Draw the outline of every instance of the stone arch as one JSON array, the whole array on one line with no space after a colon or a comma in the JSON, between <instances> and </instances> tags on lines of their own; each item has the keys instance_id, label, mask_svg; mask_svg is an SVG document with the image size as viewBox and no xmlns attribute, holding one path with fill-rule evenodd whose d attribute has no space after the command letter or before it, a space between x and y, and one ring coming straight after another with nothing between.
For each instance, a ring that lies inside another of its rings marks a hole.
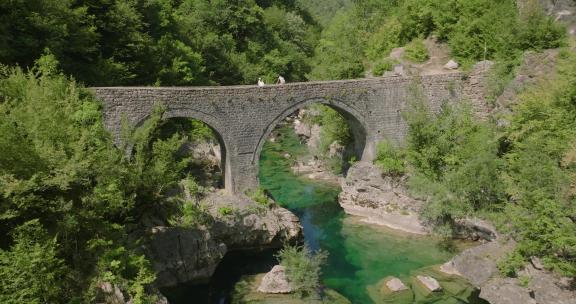
<instances>
[{"instance_id":1,"label":"stone arch","mask_svg":"<svg viewBox=\"0 0 576 304\"><path fill-rule=\"evenodd\" d=\"M277 116L268 124L260 138L252 159L252 165L256 167L256 172L258 172L260 155L265 142L270 135L279 123L295 112L309 105L317 103L329 106L340 113L345 118L349 125L353 136L355 154L360 156L359 160L369 158L371 158L370 147L368 143L368 131L365 118L360 111L348 105L340 100L332 98L312 98L304 100L292 105Z\"/></svg>"},{"instance_id":2,"label":"stone arch","mask_svg":"<svg viewBox=\"0 0 576 304\"><path fill-rule=\"evenodd\" d=\"M220 144L221 154L221 163L224 179L224 189L231 193L234 191L234 180L231 172L230 147L230 140L227 133L224 131L226 130L221 124L217 118L209 114L190 109L172 109L168 108L162 116L163 120L174 118L184 118L195 119L201 121L211 128ZM136 127L141 126L151 115L146 115L138 120L135 124Z\"/></svg>"}]
</instances>

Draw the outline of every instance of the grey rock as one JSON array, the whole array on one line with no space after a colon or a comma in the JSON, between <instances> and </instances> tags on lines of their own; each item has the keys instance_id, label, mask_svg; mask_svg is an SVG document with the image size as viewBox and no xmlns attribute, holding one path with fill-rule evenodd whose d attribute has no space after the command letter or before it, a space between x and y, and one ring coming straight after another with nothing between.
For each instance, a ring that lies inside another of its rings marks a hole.
<instances>
[{"instance_id":1,"label":"grey rock","mask_svg":"<svg viewBox=\"0 0 576 304\"><path fill-rule=\"evenodd\" d=\"M532 256L530 260L534 268L538 270L543 270L544 268L544 266L541 261L538 257Z\"/></svg>"},{"instance_id":2,"label":"grey rock","mask_svg":"<svg viewBox=\"0 0 576 304\"><path fill-rule=\"evenodd\" d=\"M126 304L124 296L121 290L115 285L108 282L103 282L98 285L98 292L96 296L96 303L117 304Z\"/></svg>"},{"instance_id":3,"label":"grey rock","mask_svg":"<svg viewBox=\"0 0 576 304\"><path fill-rule=\"evenodd\" d=\"M513 250L515 243L512 241L503 241L497 241L489 242L473 248L468 249L452 259L453 266L460 274L474 285L479 288L488 281L493 278L498 276L499 272L497 266L497 261L505 255Z\"/></svg>"},{"instance_id":4,"label":"grey rock","mask_svg":"<svg viewBox=\"0 0 576 304\"><path fill-rule=\"evenodd\" d=\"M279 248L285 243L296 243L302 239L302 228L297 217L288 210L277 206L256 210L256 203L245 197L232 196L223 192L212 193L201 202L209 211L214 219L213 223L206 227L190 228L156 227L151 229L152 234L145 248L147 254L157 275L155 286L160 287L167 287L174 286L184 283L203 283L207 282L226 253L230 251L272 248ZM223 206L235 206L234 216L220 217L218 209Z\"/></svg>"},{"instance_id":5,"label":"grey rock","mask_svg":"<svg viewBox=\"0 0 576 304\"><path fill-rule=\"evenodd\" d=\"M403 65L399 64L397 64L396 66L395 64L393 71L394 75L399 76L405 76L406 74L405 70Z\"/></svg>"},{"instance_id":6,"label":"grey rock","mask_svg":"<svg viewBox=\"0 0 576 304\"><path fill-rule=\"evenodd\" d=\"M430 291L433 292L442 290L442 288L436 279L433 278L428 276L423 276L419 275L415 278Z\"/></svg>"},{"instance_id":7,"label":"grey rock","mask_svg":"<svg viewBox=\"0 0 576 304\"><path fill-rule=\"evenodd\" d=\"M444 65L444 68L450 70L454 70L459 68L459 64L455 61L454 60L450 60L449 62Z\"/></svg>"},{"instance_id":8,"label":"grey rock","mask_svg":"<svg viewBox=\"0 0 576 304\"><path fill-rule=\"evenodd\" d=\"M519 277L525 277L529 278L528 286L522 286L518 278L501 278L497 268L497 262L515 248L515 241L500 239L466 250L452 259L452 263L457 271L465 278L482 291L480 297L494 304L514 304L518 303L537 304L576 304L576 293L571 286L571 279L559 277L547 271L534 268L531 264L527 264L524 270L519 273Z\"/></svg>"},{"instance_id":9,"label":"grey rock","mask_svg":"<svg viewBox=\"0 0 576 304\"><path fill-rule=\"evenodd\" d=\"M548 271L538 269L528 265L520 274L520 276L524 276L529 278L529 282L527 288L534 296L534 298L538 304L576 304L576 292L571 285L571 279L558 276Z\"/></svg>"},{"instance_id":10,"label":"grey rock","mask_svg":"<svg viewBox=\"0 0 576 304\"><path fill-rule=\"evenodd\" d=\"M408 287L399 279L395 277L393 277L391 278L385 282L387 288L394 292L400 292L398 291L408 290Z\"/></svg>"},{"instance_id":11,"label":"grey rock","mask_svg":"<svg viewBox=\"0 0 576 304\"><path fill-rule=\"evenodd\" d=\"M260 285L258 288L258 291L264 293L279 294L292 293L293 289L286 276L285 267L280 265L277 265L272 268L273 269L264 276Z\"/></svg>"},{"instance_id":12,"label":"grey rock","mask_svg":"<svg viewBox=\"0 0 576 304\"><path fill-rule=\"evenodd\" d=\"M227 251L226 244L219 242L212 237L210 231L201 229L166 228L164 229L158 229L151 239L147 247L148 251L148 256L152 262L152 266L156 273L156 287L162 287L175 286L182 283L203 283L207 282L215 270L218 264L224 256Z\"/></svg>"},{"instance_id":13,"label":"grey rock","mask_svg":"<svg viewBox=\"0 0 576 304\"><path fill-rule=\"evenodd\" d=\"M348 171L346 178L341 181L342 191L339 196L339 202L346 213L362 217L368 222L387 226L391 228L419 234L426 234L427 230L419 220L418 214L424 203L409 196L403 178L387 176L383 176L381 170L373 164L368 162L356 162Z\"/></svg>"},{"instance_id":14,"label":"grey rock","mask_svg":"<svg viewBox=\"0 0 576 304\"><path fill-rule=\"evenodd\" d=\"M441 271L446 274L451 275L456 275L461 276L460 272L458 271L454 265L454 263L452 260L445 263L440 266L440 271Z\"/></svg>"},{"instance_id":15,"label":"grey rock","mask_svg":"<svg viewBox=\"0 0 576 304\"><path fill-rule=\"evenodd\" d=\"M481 239L487 241L492 241L498 238L498 234L495 227L490 223L484 220L473 218L465 218L463 219L457 219L455 225L456 223L456 237L457 237L475 240L475 241Z\"/></svg>"},{"instance_id":16,"label":"grey rock","mask_svg":"<svg viewBox=\"0 0 576 304\"><path fill-rule=\"evenodd\" d=\"M515 280L498 278L490 281L484 286L481 288L480 297L481 298L486 300L492 304L538 304L530 295L528 290L519 286Z\"/></svg>"}]
</instances>

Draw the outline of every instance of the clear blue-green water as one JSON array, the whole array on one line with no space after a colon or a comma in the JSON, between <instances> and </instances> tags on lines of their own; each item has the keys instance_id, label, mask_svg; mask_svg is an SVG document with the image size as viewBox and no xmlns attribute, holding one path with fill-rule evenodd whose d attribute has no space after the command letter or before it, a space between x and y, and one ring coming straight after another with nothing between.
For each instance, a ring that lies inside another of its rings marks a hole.
<instances>
[{"instance_id":1,"label":"clear blue-green water","mask_svg":"<svg viewBox=\"0 0 576 304\"><path fill-rule=\"evenodd\" d=\"M323 270L323 283L329 288L334 289L355 303L374 303L368 295L367 287L376 283L388 276L396 276L409 283L413 275L423 273L427 274L431 271L430 266L444 263L457 253L459 247L453 243L433 238L399 233L380 227L363 223L356 218L345 215L337 201L340 190L339 186L305 179L292 173L290 167L295 157L306 153L306 148L300 144L299 139L289 127L278 130L278 140L274 142L267 142L262 152L260 164L260 179L262 187L268 190L278 203L291 210L299 217L304 228L305 241L313 249L322 249L329 253L328 261ZM426 298L419 299L417 303L481 303L474 295L470 295L471 289L464 290L458 289L453 295L447 292ZM415 299L404 302L390 302L393 303L414 303ZM287 152L293 156L289 159L283 156ZM453 283L454 279L440 278ZM464 282L455 282L464 286Z\"/></svg>"}]
</instances>

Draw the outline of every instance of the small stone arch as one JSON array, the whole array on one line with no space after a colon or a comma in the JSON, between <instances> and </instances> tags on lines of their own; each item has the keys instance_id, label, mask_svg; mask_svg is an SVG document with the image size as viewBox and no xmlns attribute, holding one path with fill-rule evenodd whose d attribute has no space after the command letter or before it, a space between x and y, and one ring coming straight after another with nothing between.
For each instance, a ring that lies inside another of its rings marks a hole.
<instances>
[{"instance_id":1,"label":"small stone arch","mask_svg":"<svg viewBox=\"0 0 576 304\"><path fill-rule=\"evenodd\" d=\"M227 135L226 130L216 117L203 112L189 109L172 109L168 108L163 114L161 119L165 120L175 118L184 118L195 119L201 121L211 128L220 144L221 152L221 165L223 170L224 182L224 188L227 192L234 193L234 180L231 172L230 147L230 140ZM133 126L137 127L141 126L146 120L150 118L150 114L139 119Z\"/></svg>"},{"instance_id":2,"label":"small stone arch","mask_svg":"<svg viewBox=\"0 0 576 304\"><path fill-rule=\"evenodd\" d=\"M279 123L295 112L311 104L323 104L329 106L340 113L347 121L350 127L354 141L354 146L355 154L360 156L361 159L372 158L370 150L371 146L368 142L368 130L365 117L361 113L360 111L348 105L340 100L332 98L312 98L310 99L306 99L291 106L275 117L267 126L261 135L252 159L252 164L258 173L260 155L263 147L267 139Z\"/></svg>"}]
</instances>

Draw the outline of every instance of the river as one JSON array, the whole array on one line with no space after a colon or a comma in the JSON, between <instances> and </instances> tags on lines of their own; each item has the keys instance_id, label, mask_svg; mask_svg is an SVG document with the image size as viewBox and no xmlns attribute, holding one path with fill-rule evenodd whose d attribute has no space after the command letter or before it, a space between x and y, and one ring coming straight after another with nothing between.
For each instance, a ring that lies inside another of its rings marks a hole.
<instances>
[{"instance_id":1,"label":"river","mask_svg":"<svg viewBox=\"0 0 576 304\"><path fill-rule=\"evenodd\" d=\"M330 253L327 263L323 268L322 283L327 287L335 290L355 304L386 303L402 304L415 303L457 303L470 304L487 303L477 298L477 292L465 282L460 279L440 274L434 266L446 262L468 244L402 233L377 226L363 223L357 218L345 215L337 200L340 189L338 185L305 179L292 173L290 167L296 157L307 153L307 148L302 144L291 128L284 126L275 132L278 137L275 142L267 142L263 149L260 162L260 179L262 187L270 192L273 197L279 204L295 213L300 219L303 226L306 245L315 250L321 249ZM243 254L227 256L216 272L210 285L191 287L179 296L177 303L229 303L231 299L231 292L242 275L268 271L276 262L271 251L254 254ZM378 291L377 283L388 276L398 277L415 291L410 297L381 299L375 302L369 293ZM444 288L443 292L428 294L413 284L413 279L418 273L435 277ZM290 158L285 157L286 152L290 154Z\"/></svg>"}]
</instances>

